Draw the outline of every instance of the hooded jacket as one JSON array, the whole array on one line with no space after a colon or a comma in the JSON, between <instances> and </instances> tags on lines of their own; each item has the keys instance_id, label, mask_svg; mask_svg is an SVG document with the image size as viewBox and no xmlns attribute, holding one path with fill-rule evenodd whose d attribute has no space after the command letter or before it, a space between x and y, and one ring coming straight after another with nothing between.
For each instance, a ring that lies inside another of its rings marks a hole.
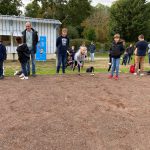
<instances>
[{"instance_id":1,"label":"hooded jacket","mask_svg":"<svg viewBox=\"0 0 150 150\"><path fill-rule=\"evenodd\" d=\"M7 55L6 51L6 47L1 43L0 44L0 61L2 61L6 60Z\"/></svg>"},{"instance_id":2,"label":"hooded jacket","mask_svg":"<svg viewBox=\"0 0 150 150\"><path fill-rule=\"evenodd\" d=\"M36 53L36 46L38 42L38 32L36 31L32 28L31 29L33 33L32 36L33 36L32 40L32 44L34 53ZM22 33L23 37L23 43L26 43L26 30L27 32L26 28Z\"/></svg>"},{"instance_id":3,"label":"hooded jacket","mask_svg":"<svg viewBox=\"0 0 150 150\"><path fill-rule=\"evenodd\" d=\"M120 40L117 44L114 40L113 42L110 49L110 53L112 58L117 58L115 59L120 58L120 56L124 53L124 49L125 49L123 45L123 42L121 41Z\"/></svg>"}]
</instances>

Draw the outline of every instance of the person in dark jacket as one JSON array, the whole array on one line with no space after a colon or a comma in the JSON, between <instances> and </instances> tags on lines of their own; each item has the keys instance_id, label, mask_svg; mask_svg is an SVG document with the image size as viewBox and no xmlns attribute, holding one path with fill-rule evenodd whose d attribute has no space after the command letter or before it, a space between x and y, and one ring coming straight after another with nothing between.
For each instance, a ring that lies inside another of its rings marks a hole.
<instances>
[{"instance_id":1,"label":"person in dark jacket","mask_svg":"<svg viewBox=\"0 0 150 150\"><path fill-rule=\"evenodd\" d=\"M20 37L16 37L16 40L18 44L18 46L16 50L18 54L18 59L21 65L22 71L22 73L19 77L22 79L28 79L27 66L28 63L30 59L30 52L28 47L27 44L23 43L22 42L22 38Z\"/></svg>"},{"instance_id":2,"label":"person in dark jacket","mask_svg":"<svg viewBox=\"0 0 150 150\"><path fill-rule=\"evenodd\" d=\"M0 40L0 79L3 79L4 77L3 73L4 75L3 70L4 59L5 61L7 56L6 50L6 47L2 44L2 40Z\"/></svg>"},{"instance_id":3,"label":"person in dark jacket","mask_svg":"<svg viewBox=\"0 0 150 150\"><path fill-rule=\"evenodd\" d=\"M134 75L138 75L136 74L140 73L140 77L141 76L145 75L144 74L143 71L144 73L144 62L146 54L146 51L148 47L148 42L144 40L144 35L139 35L138 40L140 40L136 43L135 56L135 71ZM138 73L139 65L140 63L140 72L139 71Z\"/></svg>"},{"instance_id":4,"label":"person in dark jacket","mask_svg":"<svg viewBox=\"0 0 150 150\"><path fill-rule=\"evenodd\" d=\"M31 23L29 22L27 22L26 25L26 29L22 32L23 38L23 43L26 43L29 49L31 57L32 67L32 76L36 76L35 59L36 50L36 46L38 42L38 35L37 31L35 31L32 27ZM27 67L27 70L29 76L30 74L30 62L29 60Z\"/></svg>"},{"instance_id":5,"label":"person in dark jacket","mask_svg":"<svg viewBox=\"0 0 150 150\"><path fill-rule=\"evenodd\" d=\"M67 51L69 47L69 38L67 36L68 30L65 28L63 28L62 31L62 35L58 37L56 41L57 53L57 64L56 73L59 74L60 68L62 63L62 73L65 74L66 63Z\"/></svg>"},{"instance_id":6,"label":"person in dark jacket","mask_svg":"<svg viewBox=\"0 0 150 150\"><path fill-rule=\"evenodd\" d=\"M132 44L130 44L130 45L126 50L128 54L128 64L130 64L131 59L132 61L132 57L134 50L134 48Z\"/></svg>"},{"instance_id":7,"label":"person in dark jacket","mask_svg":"<svg viewBox=\"0 0 150 150\"><path fill-rule=\"evenodd\" d=\"M92 41L89 47L90 53L91 61L94 61L94 58L96 47Z\"/></svg>"},{"instance_id":8,"label":"person in dark jacket","mask_svg":"<svg viewBox=\"0 0 150 150\"><path fill-rule=\"evenodd\" d=\"M113 78L114 74L114 70L116 70L116 76L114 77L117 81L118 79L119 72L120 58L121 56L124 52L124 47L123 43L120 39L120 35L119 34L115 34L114 36L114 40L111 46L110 51L111 56L112 60L112 66L111 73L109 77L110 79Z\"/></svg>"}]
</instances>

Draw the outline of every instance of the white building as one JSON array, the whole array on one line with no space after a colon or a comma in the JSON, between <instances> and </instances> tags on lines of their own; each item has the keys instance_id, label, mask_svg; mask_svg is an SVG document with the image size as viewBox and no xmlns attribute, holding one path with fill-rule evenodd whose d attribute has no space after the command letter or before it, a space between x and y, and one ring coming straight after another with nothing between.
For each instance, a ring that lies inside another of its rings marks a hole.
<instances>
[{"instance_id":1,"label":"white building","mask_svg":"<svg viewBox=\"0 0 150 150\"><path fill-rule=\"evenodd\" d=\"M21 32L24 30L25 30L25 24L28 20L29 21L32 23L32 27L38 32L39 37L42 36L46 36L47 42L46 40L46 44L47 58L49 58L50 54L54 54L56 49L56 39L58 35L58 30L61 23L59 20L49 19L32 18L21 16L16 16L0 15L0 37L3 41L6 46L7 50L8 58L12 59L16 52L16 49L17 45L15 41L15 37L18 36L22 36Z\"/></svg>"}]
</instances>

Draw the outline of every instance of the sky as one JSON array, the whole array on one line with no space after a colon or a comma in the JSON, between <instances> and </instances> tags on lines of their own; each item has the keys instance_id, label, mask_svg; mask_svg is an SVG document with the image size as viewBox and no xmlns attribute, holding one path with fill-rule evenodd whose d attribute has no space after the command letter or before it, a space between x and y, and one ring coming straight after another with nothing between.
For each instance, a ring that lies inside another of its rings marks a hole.
<instances>
[{"instance_id":1,"label":"sky","mask_svg":"<svg viewBox=\"0 0 150 150\"><path fill-rule=\"evenodd\" d=\"M92 0L92 5L94 6L98 4L99 3L101 3L105 5L111 6L112 2L116 1L114 0ZM22 0L25 5L32 1L33 0Z\"/></svg>"}]
</instances>

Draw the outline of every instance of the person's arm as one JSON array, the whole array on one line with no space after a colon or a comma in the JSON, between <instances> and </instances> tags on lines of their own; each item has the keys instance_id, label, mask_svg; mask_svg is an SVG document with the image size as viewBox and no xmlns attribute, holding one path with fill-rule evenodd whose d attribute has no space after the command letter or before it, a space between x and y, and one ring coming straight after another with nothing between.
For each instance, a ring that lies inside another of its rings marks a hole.
<instances>
[{"instance_id":1,"label":"person's arm","mask_svg":"<svg viewBox=\"0 0 150 150\"><path fill-rule=\"evenodd\" d=\"M7 58L7 53L6 48L7 47L3 46L3 50L4 60L8 59Z\"/></svg>"},{"instance_id":2,"label":"person's arm","mask_svg":"<svg viewBox=\"0 0 150 150\"><path fill-rule=\"evenodd\" d=\"M36 32L36 40L35 38L36 41L36 45L38 42L38 32Z\"/></svg>"},{"instance_id":3,"label":"person's arm","mask_svg":"<svg viewBox=\"0 0 150 150\"><path fill-rule=\"evenodd\" d=\"M58 37L56 41L56 47L58 48L60 43L59 40L60 42L60 37Z\"/></svg>"}]
</instances>

